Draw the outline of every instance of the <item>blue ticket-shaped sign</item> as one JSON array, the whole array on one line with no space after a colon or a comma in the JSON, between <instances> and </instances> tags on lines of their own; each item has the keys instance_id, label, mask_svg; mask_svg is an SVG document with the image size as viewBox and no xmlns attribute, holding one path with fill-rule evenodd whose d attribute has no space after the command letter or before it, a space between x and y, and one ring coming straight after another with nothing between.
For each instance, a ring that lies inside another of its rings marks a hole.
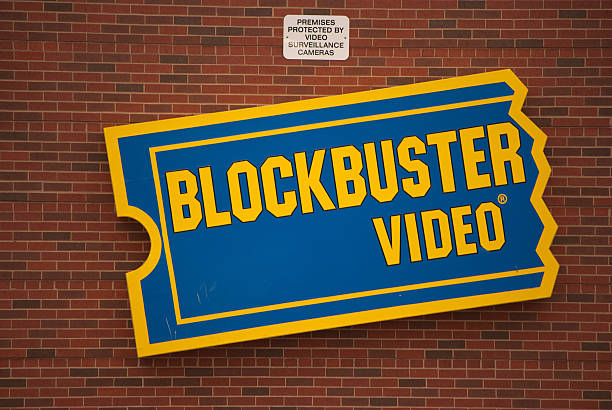
<instances>
[{"instance_id":1,"label":"blue ticket-shaped sign","mask_svg":"<svg viewBox=\"0 0 612 410\"><path fill-rule=\"evenodd\" d=\"M141 356L389 319L547 297L551 294L558 268L549 248L557 227L541 198L550 170L543 152L546 136L520 111L527 90L511 71L506 70L438 81L248 109L106 128L105 133L118 216L130 216L144 225L151 239L151 252L142 267L126 274L138 351Z\"/></svg>"}]
</instances>

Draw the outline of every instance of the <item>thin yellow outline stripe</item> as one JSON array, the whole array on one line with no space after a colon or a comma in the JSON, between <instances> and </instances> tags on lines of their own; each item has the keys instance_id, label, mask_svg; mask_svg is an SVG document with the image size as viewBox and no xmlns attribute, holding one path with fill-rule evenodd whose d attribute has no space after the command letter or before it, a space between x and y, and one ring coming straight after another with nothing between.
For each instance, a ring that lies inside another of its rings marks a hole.
<instances>
[{"instance_id":1,"label":"thin yellow outline stripe","mask_svg":"<svg viewBox=\"0 0 612 410\"><path fill-rule=\"evenodd\" d=\"M160 182L156 156L158 152L190 148L215 144L297 132L365 122L374 121L449 110L485 105L502 102L508 102L512 100L512 96L505 96L478 100L393 112L324 122L235 135L203 140L153 147L149 148L159 210L162 235L169 274L176 318L178 324L192 323L224 317L237 316L226 312L210 315L206 315L185 319L181 315L178 293L170 248ZM248 309L253 313L281 309L286 307L271 308L270 305L261 307ZM344 295L326 296L327 302L338 300L344 300L360 296L347 297ZM290 303L306 303L303 305L309 305L317 302L298 301ZM395 292L392 289L379 294ZM384 288L376 291L383 292Z\"/></svg>"},{"instance_id":2,"label":"thin yellow outline stripe","mask_svg":"<svg viewBox=\"0 0 612 410\"><path fill-rule=\"evenodd\" d=\"M526 275L544 271L544 266L489 274L436 281L374 290L357 292L333 296L316 298L293 302L289 302L253 308L242 309L238 310L206 315L186 319L182 319L181 324L195 323L202 321L270 311L298 307L302 307L311 305L352 299L364 297L375 296L406 291L420 290L430 288L484 281L488 280L506 278Z\"/></svg>"},{"instance_id":3,"label":"thin yellow outline stripe","mask_svg":"<svg viewBox=\"0 0 612 410\"><path fill-rule=\"evenodd\" d=\"M160 183L158 175L159 174L156 157L150 148L150 155L158 205L160 215L161 231L164 248L169 275L174 309L177 322L180 324L182 320L181 315L177 289L169 243L164 206L162 200Z\"/></svg>"},{"instance_id":4,"label":"thin yellow outline stripe","mask_svg":"<svg viewBox=\"0 0 612 410\"><path fill-rule=\"evenodd\" d=\"M188 142L159 146L150 148L151 153L188 148L235 141L296 132L338 126L400 117L463 108L496 103L501 102L508 102L512 100L512 96L504 96L471 101L413 109L373 115L336 120L318 123L314 123L297 126L248 133L203 140Z\"/></svg>"}]
</instances>

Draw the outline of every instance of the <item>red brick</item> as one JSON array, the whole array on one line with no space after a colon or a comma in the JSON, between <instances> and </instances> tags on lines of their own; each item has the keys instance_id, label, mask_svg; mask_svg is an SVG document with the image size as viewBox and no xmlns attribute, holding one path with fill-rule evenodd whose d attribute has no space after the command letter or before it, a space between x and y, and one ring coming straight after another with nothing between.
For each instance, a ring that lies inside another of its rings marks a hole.
<instances>
[{"instance_id":1,"label":"red brick","mask_svg":"<svg viewBox=\"0 0 612 410\"><path fill-rule=\"evenodd\" d=\"M609 13L599 2L561 3L497 0L376 1L364 0L214 0L202 6L166 1L131 4L52 2L9 2L2 5L3 35L0 47L5 51L0 67L0 191L0 274L2 325L0 381L4 394L0 407L85 407L226 406L245 407L320 406L325 407L612 408L610 303L612 294L609 284L612 231L610 227L611 143L611 87ZM405 84L497 69L510 67L530 89L523 111L549 133L546 154L553 170L544 198L560 226L552 248L562 267L551 299L410 319L259 341L251 345L220 347L136 360L124 272L140 267L149 252L148 236L139 224L115 217L102 130L103 126L160 119L183 114L221 111L233 108ZM350 59L333 63L284 60L280 38L284 14L346 14L352 27Z\"/></svg>"}]
</instances>

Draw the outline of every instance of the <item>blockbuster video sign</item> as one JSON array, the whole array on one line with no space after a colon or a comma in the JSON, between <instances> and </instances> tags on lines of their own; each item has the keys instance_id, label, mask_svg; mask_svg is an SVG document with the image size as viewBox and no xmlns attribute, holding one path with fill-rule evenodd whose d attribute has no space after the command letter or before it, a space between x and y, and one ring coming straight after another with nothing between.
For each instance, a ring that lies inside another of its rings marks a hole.
<instances>
[{"instance_id":1,"label":"blockbuster video sign","mask_svg":"<svg viewBox=\"0 0 612 410\"><path fill-rule=\"evenodd\" d=\"M509 69L445 80L253 108L108 128L104 129L118 216L132 217L144 225L151 239L151 251L144 265L126 275L139 356L143 356L341 326L548 297L552 290L559 266L549 250L556 226L541 197L551 170L543 153L546 137L520 110L528 90Z\"/></svg>"}]
</instances>

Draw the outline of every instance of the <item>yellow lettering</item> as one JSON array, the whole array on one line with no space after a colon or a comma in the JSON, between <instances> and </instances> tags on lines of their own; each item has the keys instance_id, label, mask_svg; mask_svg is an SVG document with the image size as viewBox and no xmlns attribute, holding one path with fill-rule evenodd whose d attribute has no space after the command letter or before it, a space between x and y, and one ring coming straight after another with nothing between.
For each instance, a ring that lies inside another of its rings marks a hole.
<instances>
[{"instance_id":1,"label":"yellow lettering","mask_svg":"<svg viewBox=\"0 0 612 410\"><path fill-rule=\"evenodd\" d=\"M182 232L196 229L202 219L202 211L200 202L195 197L198 192L198 186L196 176L188 170L169 171L165 173L174 232ZM189 216L185 216L183 207L187 205ZM185 183L185 192L181 193L181 182Z\"/></svg>"},{"instance_id":2,"label":"yellow lettering","mask_svg":"<svg viewBox=\"0 0 612 410\"><path fill-rule=\"evenodd\" d=\"M387 266L396 265L400 263L400 237L401 219L400 215L392 215L390 221L391 231L391 235L388 234L384 222L382 218L373 218L372 220Z\"/></svg>"},{"instance_id":3,"label":"yellow lettering","mask_svg":"<svg viewBox=\"0 0 612 410\"><path fill-rule=\"evenodd\" d=\"M411 262L421 261L422 259L419 236L417 227L416 216L413 212L409 214L404 214L404 218L406 227L406 232L408 240Z\"/></svg>"},{"instance_id":4,"label":"yellow lettering","mask_svg":"<svg viewBox=\"0 0 612 410\"><path fill-rule=\"evenodd\" d=\"M397 176L392 140L384 140L380 142L382 154L383 169L385 174L386 188L381 187L379 168L374 143L368 143L364 144L364 148L367 172L371 195L379 202L389 202L398 194L398 187Z\"/></svg>"},{"instance_id":5,"label":"yellow lettering","mask_svg":"<svg viewBox=\"0 0 612 410\"><path fill-rule=\"evenodd\" d=\"M353 146L344 146L330 149L338 202L338 208L344 208L358 206L362 204L367 194L365 180L360 174L363 168L363 164L360 151ZM349 158L350 168L345 168L345 158ZM353 182L353 193L349 193L349 182Z\"/></svg>"},{"instance_id":6,"label":"yellow lettering","mask_svg":"<svg viewBox=\"0 0 612 410\"><path fill-rule=\"evenodd\" d=\"M257 168L247 161L240 161L232 164L227 172L227 178L233 215L243 222L250 222L255 221L262 211L261 195L257 173ZM248 208L244 208L239 176L241 174L245 174L247 181L249 204Z\"/></svg>"},{"instance_id":7,"label":"yellow lettering","mask_svg":"<svg viewBox=\"0 0 612 410\"><path fill-rule=\"evenodd\" d=\"M435 210L425 211L421 213L423 228L428 259L435 259L447 257L452 249L450 229L448 217L442 210L437 209ZM433 221L437 219L439 228L441 244L439 248L436 243L436 236Z\"/></svg>"},{"instance_id":8,"label":"yellow lettering","mask_svg":"<svg viewBox=\"0 0 612 410\"><path fill-rule=\"evenodd\" d=\"M476 139L484 138L484 128L480 126L460 130L460 135L465 173L467 188L468 190L487 187L491 187L491 180L489 174L479 174L478 171L477 164L485 161L485 153L481 150L475 150L474 141Z\"/></svg>"},{"instance_id":9,"label":"yellow lettering","mask_svg":"<svg viewBox=\"0 0 612 410\"><path fill-rule=\"evenodd\" d=\"M493 124L487 126L493 173L496 186L508 184L507 179L505 163L509 162L511 167L513 183L520 183L525 182L525 177L523 161L521 157L518 153L520 146L520 138L518 129L512 124L508 122ZM507 137L508 147L502 149L501 136L505 134Z\"/></svg>"},{"instance_id":10,"label":"yellow lettering","mask_svg":"<svg viewBox=\"0 0 612 410\"><path fill-rule=\"evenodd\" d=\"M464 255L477 253L477 247L475 243L466 243L466 235L473 232L471 223L466 224L463 218L467 215L471 215L472 211L470 205L455 207L450 209L455 239L457 255Z\"/></svg>"},{"instance_id":11,"label":"yellow lettering","mask_svg":"<svg viewBox=\"0 0 612 410\"><path fill-rule=\"evenodd\" d=\"M505 236L502 217L500 208L492 202L484 202L476 210L476 218L480 244L485 250L490 251L498 250L505 244ZM494 240L490 239L489 231L486 218L486 213L490 214L492 219L492 223L494 230Z\"/></svg>"},{"instance_id":12,"label":"yellow lettering","mask_svg":"<svg viewBox=\"0 0 612 410\"><path fill-rule=\"evenodd\" d=\"M274 168L279 169L281 179L293 176L293 171L291 162L282 156L274 156L266 159L261 167L261 171L263 190L266 205L266 209L276 217L282 217L291 215L297 207L297 197L295 191L291 191L283 193L283 204L279 203L277 193L277 189L274 174Z\"/></svg>"},{"instance_id":13,"label":"yellow lettering","mask_svg":"<svg viewBox=\"0 0 612 410\"><path fill-rule=\"evenodd\" d=\"M451 158L450 143L457 141L456 131L452 130L453 131L448 131L430 134L427 134L427 141L428 145L436 145L439 165L442 185L443 193L456 192L453 167Z\"/></svg>"},{"instance_id":14,"label":"yellow lettering","mask_svg":"<svg viewBox=\"0 0 612 410\"><path fill-rule=\"evenodd\" d=\"M313 212L313 205L311 193L316 197L323 210L327 210L336 209L332 201L320 181L325 153L325 149L314 151L310 171L308 168L306 156L305 152L299 152L294 154L301 206L303 215L304 214Z\"/></svg>"},{"instance_id":15,"label":"yellow lettering","mask_svg":"<svg viewBox=\"0 0 612 410\"><path fill-rule=\"evenodd\" d=\"M215 195L211 172L211 168L209 167L199 168L200 183L202 190L202 198L204 210L204 215L207 228L226 225L231 225L231 216L229 211L219 212L217 210Z\"/></svg>"},{"instance_id":16,"label":"yellow lettering","mask_svg":"<svg viewBox=\"0 0 612 410\"><path fill-rule=\"evenodd\" d=\"M422 197L427 193L431 186L429 171L428 165L419 160L412 160L410 157L410 149L414 149L415 154L422 154L426 153L425 145L420 139L415 136L408 136L402 140L397 149L399 165L407 171L417 173L418 183L415 184L414 177L410 177L402 179L402 187L404 191L412 197Z\"/></svg>"}]
</instances>

